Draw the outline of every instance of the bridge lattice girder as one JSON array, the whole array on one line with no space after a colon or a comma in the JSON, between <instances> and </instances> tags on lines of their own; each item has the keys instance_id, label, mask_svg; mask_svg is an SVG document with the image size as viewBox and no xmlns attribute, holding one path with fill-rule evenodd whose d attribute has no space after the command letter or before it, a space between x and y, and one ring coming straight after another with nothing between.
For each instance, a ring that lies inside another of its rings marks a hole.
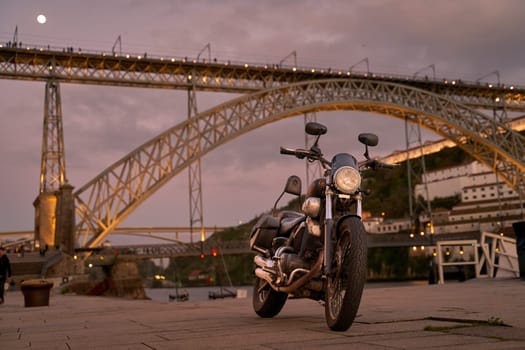
<instances>
[{"instance_id":1,"label":"bridge lattice girder","mask_svg":"<svg viewBox=\"0 0 525 350\"><path fill-rule=\"evenodd\" d=\"M442 96L408 86L378 81L346 79L331 79L297 83L283 87L264 90L238 98L195 116L169 129L133 151L110 167L75 193L77 204L77 235L83 237L82 244L91 247L99 245L107 234L140 204L174 176L194 161L226 142L263 125L309 111L352 110L374 112L414 121L419 117L423 126L452 141L498 173L501 179L523 194L523 189L519 184L524 182L525 160L524 137L498 122L473 109ZM188 153L188 149L201 149L201 154Z\"/></svg>"},{"instance_id":2,"label":"bridge lattice girder","mask_svg":"<svg viewBox=\"0 0 525 350\"><path fill-rule=\"evenodd\" d=\"M170 257L199 256L203 251L206 256L212 253L212 249L216 249L219 255L250 254L255 254L249 247L249 240L240 240L212 241L208 240L201 243L185 243L179 242L172 244L158 244L123 246L114 246L105 251L101 251L100 254L118 255L120 258L132 260L149 259ZM428 238L421 236L417 236L410 238L405 234L396 233L397 234L367 235L367 245L369 248L378 247L402 247L425 246L430 244ZM452 239L449 234L438 235L440 241L453 239L458 240L477 239L477 233L464 233L462 234L454 233ZM93 261L97 261L97 256L95 256Z\"/></svg>"},{"instance_id":3,"label":"bridge lattice girder","mask_svg":"<svg viewBox=\"0 0 525 350\"><path fill-rule=\"evenodd\" d=\"M451 100L479 109L504 109L508 111L525 112L525 87L456 80L435 79L378 73L360 72L351 72L347 70L284 66L271 64L245 64L237 62L200 60L177 57L140 57L136 55L118 55L107 52L91 52L49 49L32 46L22 48L0 47L0 78L9 79L47 81L52 76L58 82L186 90L193 87L199 91L248 93L269 88L281 87L303 81L332 79L337 78L372 80L379 82L394 83L410 86L446 96Z\"/></svg>"},{"instance_id":4,"label":"bridge lattice girder","mask_svg":"<svg viewBox=\"0 0 525 350\"><path fill-rule=\"evenodd\" d=\"M229 241L213 242L207 241L196 243L186 243L180 242L168 244L157 244L130 246L117 246L111 247L111 253L117 252L118 256L124 259L136 260L137 259L147 259L169 257L198 256L205 251L205 256L211 253L212 249L216 249L218 254L245 254L250 253L249 242L245 240L227 240Z\"/></svg>"}]
</instances>

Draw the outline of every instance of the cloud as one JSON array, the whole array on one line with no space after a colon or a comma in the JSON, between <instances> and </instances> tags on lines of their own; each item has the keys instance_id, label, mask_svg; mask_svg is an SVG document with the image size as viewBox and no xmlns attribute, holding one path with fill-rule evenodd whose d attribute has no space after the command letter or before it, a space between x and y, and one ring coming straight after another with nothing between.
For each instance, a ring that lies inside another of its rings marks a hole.
<instances>
[{"instance_id":1,"label":"cloud","mask_svg":"<svg viewBox=\"0 0 525 350\"><path fill-rule=\"evenodd\" d=\"M86 2L48 1L46 5L47 24L39 25L35 20L36 5L25 2L6 0L0 15L0 42L12 40L15 25L22 42L89 50L110 51L120 34L122 50L139 54L207 57L206 45L210 44L212 58L253 63L278 63L286 57L285 64L293 64L292 50L297 52L297 64L302 67L347 68L358 63L356 70L367 70L363 60L367 58L372 72L401 73L411 76L417 71L434 63L437 76L453 79L475 80L497 70L502 82L519 83L525 79L525 48L520 44L525 13L520 0L408 1L379 0L271 1L157 1L153 3L135 0L112 2L97 0ZM77 188L138 146L187 117L187 91L181 91L61 84L62 106L68 177ZM264 126L217 148L202 159L205 218L206 223L223 225L249 219L271 206L287 175L295 173L304 177L304 162L278 154L279 146L302 147L304 143L303 115ZM0 207L0 230L32 228L32 203L37 194L41 152L44 91L44 83L0 80L3 126L0 135L0 161L4 164L0 179L1 198L5 198ZM370 151L377 156L405 148L403 121L370 113L340 111L318 114L318 120L326 124L330 132L320 140L327 156L342 151L356 153L360 158L364 148L357 141L358 132L376 132L380 138L379 146ZM141 206L127 221L137 225L180 225L188 222L188 199L187 174L182 173ZM201 112L239 95L198 92L197 97L198 108ZM485 81L496 81L496 75L489 75ZM425 140L437 136L425 131ZM428 68L422 74L432 74Z\"/></svg>"}]
</instances>

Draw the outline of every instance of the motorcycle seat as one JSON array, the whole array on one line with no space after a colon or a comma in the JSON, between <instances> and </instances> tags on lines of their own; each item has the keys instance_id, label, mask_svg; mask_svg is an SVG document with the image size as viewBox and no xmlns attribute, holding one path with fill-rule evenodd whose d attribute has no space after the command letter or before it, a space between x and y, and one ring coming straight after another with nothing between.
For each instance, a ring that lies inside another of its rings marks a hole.
<instances>
[{"instance_id":1,"label":"motorcycle seat","mask_svg":"<svg viewBox=\"0 0 525 350\"><path fill-rule=\"evenodd\" d=\"M277 220L280 221L281 221L286 218L291 218L304 217L305 215L299 212L290 210L284 210L280 212L279 212L277 216Z\"/></svg>"},{"instance_id":2,"label":"motorcycle seat","mask_svg":"<svg viewBox=\"0 0 525 350\"><path fill-rule=\"evenodd\" d=\"M291 211L283 211L285 212L279 213L278 217L280 224L278 232L279 236L283 236L288 237L294 227L295 227L306 219L305 215L297 212Z\"/></svg>"}]
</instances>

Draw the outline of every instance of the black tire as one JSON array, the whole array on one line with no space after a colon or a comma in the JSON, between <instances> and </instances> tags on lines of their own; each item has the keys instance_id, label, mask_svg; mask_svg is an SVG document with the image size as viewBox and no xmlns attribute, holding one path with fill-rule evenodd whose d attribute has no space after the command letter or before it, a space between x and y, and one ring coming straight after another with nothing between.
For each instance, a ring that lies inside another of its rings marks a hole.
<instances>
[{"instance_id":1,"label":"black tire","mask_svg":"<svg viewBox=\"0 0 525 350\"><path fill-rule=\"evenodd\" d=\"M255 312L261 317L266 318L270 318L276 316L282 309L287 299L288 295L287 293L278 292L271 288L271 287L265 280L255 277L253 295L253 307Z\"/></svg>"},{"instance_id":2,"label":"black tire","mask_svg":"<svg viewBox=\"0 0 525 350\"><path fill-rule=\"evenodd\" d=\"M355 318L360 304L361 298L367 275L367 241L365 229L360 219L356 217L348 217L341 222L338 229L338 239L334 254L332 261L333 274L327 278L327 284L325 310L325 316L328 327L335 331L345 331L349 329Z\"/></svg>"}]
</instances>

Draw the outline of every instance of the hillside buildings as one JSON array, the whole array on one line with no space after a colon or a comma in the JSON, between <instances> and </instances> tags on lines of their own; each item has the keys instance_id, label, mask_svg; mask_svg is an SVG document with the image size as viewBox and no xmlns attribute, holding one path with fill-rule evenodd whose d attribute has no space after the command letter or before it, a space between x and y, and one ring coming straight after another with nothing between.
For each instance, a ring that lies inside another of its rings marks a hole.
<instances>
[{"instance_id":1,"label":"hillside buildings","mask_svg":"<svg viewBox=\"0 0 525 350\"><path fill-rule=\"evenodd\" d=\"M458 195L462 201L451 209L437 208L432 208L432 227L428 226L427 233L432 229L434 234L473 233L485 232L508 233L512 232L512 223L524 219L524 204L517 193L503 182L489 169L479 162L475 161L465 165L437 170L426 174L428 194L430 200ZM408 218L404 218L393 220L385 220L371 217L364 219L365 227L369 233L374 234L410 232L410 222ZM423 184L417 184L415 190L415 195L427 199L427 192ZM420 217L420 222L429 222L429 217Z\"/></svg>"}]
</instances>

